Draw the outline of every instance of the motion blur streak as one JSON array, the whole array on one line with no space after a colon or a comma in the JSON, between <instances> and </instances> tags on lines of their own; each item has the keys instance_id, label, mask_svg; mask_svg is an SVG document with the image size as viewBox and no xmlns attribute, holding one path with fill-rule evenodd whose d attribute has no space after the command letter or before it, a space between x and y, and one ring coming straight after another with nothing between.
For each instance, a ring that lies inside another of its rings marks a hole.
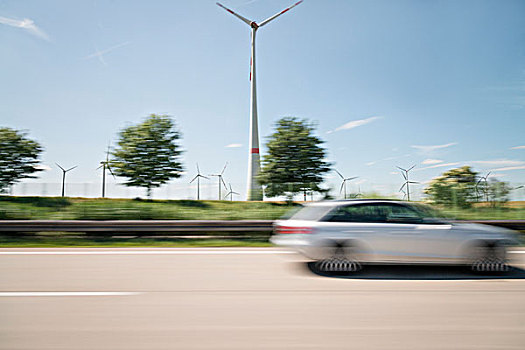
<instances>
[{"instance_id":1,"label":"motion blur streak","mask_svg":"<svg viewBox=\"0 0 525 350\"><path fill-rule=\"evenodd\" d=\"M0 292L102 292L127 291L141 294L129 296L21 297L0 298L0 349L149 349L322 349L326 348L385 349L521 349L525 341L525 274L521 269L505 277L473 275L454 270L418 268L398 269L393 267L365 270L356 277L323 277L311 273L297 254L281 254L270 248L268 254L226 254L122 255L0 255ZM519 254L518 267L525 267L525 255Z\"/></svg>"}]
</instances>

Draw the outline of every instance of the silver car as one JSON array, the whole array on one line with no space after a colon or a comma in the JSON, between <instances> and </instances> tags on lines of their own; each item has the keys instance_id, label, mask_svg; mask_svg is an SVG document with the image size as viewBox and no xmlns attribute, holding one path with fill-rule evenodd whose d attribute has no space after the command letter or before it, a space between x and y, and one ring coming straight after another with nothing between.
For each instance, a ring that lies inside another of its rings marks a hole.
<instances>
[{"instance_id":1,"label":"silver car","mask_svg":"<svg viewBox=\"0 0 525 350\"><path fill-rule=\"evenodd\" d=\"M449 222L436 217L431 207L410 202L383 200L363 200L327 201L308 204L288 218L276 221L274 225L274 234L270 241L276 245L294 248L308 258L317 262L315 266L322 271L358 271L363 264L375 263L386 264L444 264L467 265L474 271L484 271L503 272L508 270L507 247L518 243L514 231L492 226Z\"/></svg>"}]
</instances>

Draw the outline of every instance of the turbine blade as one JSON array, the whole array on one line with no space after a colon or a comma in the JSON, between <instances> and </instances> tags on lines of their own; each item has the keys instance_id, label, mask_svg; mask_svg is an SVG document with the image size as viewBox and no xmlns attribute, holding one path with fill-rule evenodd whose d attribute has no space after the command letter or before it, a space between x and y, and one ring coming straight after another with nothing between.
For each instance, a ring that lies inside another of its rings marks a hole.
<instances>
[{"instance_id":1,"label":"turbine blade","mask_svg":"<svg viewBox=\"0 0 525 350\"><path fill-rule=\"evenodd\" d=\"M242 21L249 25L253 22L240 15L231 10L218 2L216 4L220 7L224 9L225 10L238 18Z\"/></svg>"},{"instance_id":2,"label":"turbine blade","mask_svg":"<svg viewBox=\"0 0 525 350\"><path fill-rule=\"evenodd\" d=\"M270 22L281 15L285 13L296 6L303 2L303 0L300 0L291 6L280 12L267 19L263 21L259 24L259 27L261 27Z\"/></svg>"},{"instance_id":3,"label":"turbine blade","mask_svg":"<svg viewBox=\"0 0 525 350\"><path fill-rule=\"evenodd\" d=\"M220 178L222 182L222 183L227 190L229 188L227 187L225 182L222 176L220 176Z\"/></svg>"},{"instance_id":4,"label":"turbine blade","mask_svg":"<svg viewBox=\"0 0 525 350\"><path fill-rule=\"evenodd\" d=\"M405 169L404 169L398 166L396 166L397 168L405 172L407 170Z\"/></svg>"},{"instance_id":5,"label":"turbine blade","mask_svg":"<svg viewBox=\"0 0 525 350\"><path fill-rule=\"evenodd\" d=\"M65 169L61 167L58 163L54 163L63 171L65 171Z\"/></svg>"},{"instance_id":6,"label":"turbine blade","mask_svg":"<svg viewBox=\"0 0 525 350\"><path fill-rule=\"evenodd\" d=\"M200 175L196 175L189 183L191 183L195 181L199 176Z\"/></svg>"},{"instance_id":7,"label":"turbine blade","mask_svg":"<svg viewBox=\"0 0 525 350\"><path fill-rule=\"evenodd\" d=\"M341 185L340 192L341 194L342 191L346 180L344 180Z\"/></svg>"},{"instance_id":8,"label":"turbine blade","mask_svg":"<svg viewBox=\"0 0 525 350\"><path fill-rule=\"evenodd\" d=\"M344 181L344 176L338 171L335 169L334 170Z\"/></svg>"},{"instance_id":9,"label":"turbine blade","mask_svg":"<svg viewBox=\"0 0 525 350\"><path fill-rule=\"evenodd\" d=\"M403 192L403 188L408 184L406 182L401 186L399 191L402 192Z\"/></svg>"},{"instance_id":10,"label":"turbine blade","mask_svg":"<svg viewBox=\"0 0 525 350\"><path fill-rule=\"evenodd\" d=\"M345 180L348 181L359 178L357 176L355 177L346 178Z\"/></svg>"},{"instance_id":11,"label":"turbine blade","mask_svg":"<svg viewBox=\"0 0 525 350\"><path fill-rule=\"evenodd\" d=\"M413 169L416 165L414 165L408 169L407 172Z\"/></svg>"},{"instance_id":12,"label":"turbine blade","mask_svg":"<svg viewBox=\"0 0 525 350\"><path fill-rule=\"evenodd\" d=\"M209 180L209 178L203 175L198 175L201 177Z\"/></svg>"},{"instance_id":13,"label":"turbine blade","mask_svg":"<svg viewBox=\"0 0 525 350\"><path fill-rule=\"evenodd\" d=\"M65 171L67 172L74 169L78 167L79 166L75 166L70 168L66 170Z\"/></svg>"},{"instance_id":14,"label":"turbine blade","mask_svg":"<svg viewBox=\"0 0 525 350\"><path fill-rule=\"evenodd\" d=\"M236 192L232 192L232 194L234 194L238 195L240 194Z\"/></svg>"},{"instance_id":15,"label":"turbine blade","mask_svg":"<svg viewBox=\"0 0 525 350\"><path fill-rule=\"evenodd\" d=\"M408 181L408 183L413 184L419 184L419 182L412 181Z\"/></svg>"},{"instance_id":16,"label":"turbine blade","mask_svg":"<svg viewBox=\"0 0 525 350\"><path fill-rule=\"evenodd\" d=\"M109 171L114 178L116 178L116 177L111 168L109 165L109 163L107 167Z\"/></svg>"},{"instance_id":17,"label":"turbine blade","mask_svg":"<svg viewBox=\"0 0 525 350\"><path fill-rule=\"evenodd\" d=\"M198 163L196 163L197 168L198 172L199 175L200 173L200 171Z\"/></svg>"},{"instance_id":18,"label":"turbine blade","mask_svg":"<svg viewBox=\"0 0 525 350\"><path fill-rule=\"evenodd\" d=\"M221 173L219 174L222 175L223 175L226 168L228 164L228 162L226 162L224 167Z\"/></svg>"}]
</instances>

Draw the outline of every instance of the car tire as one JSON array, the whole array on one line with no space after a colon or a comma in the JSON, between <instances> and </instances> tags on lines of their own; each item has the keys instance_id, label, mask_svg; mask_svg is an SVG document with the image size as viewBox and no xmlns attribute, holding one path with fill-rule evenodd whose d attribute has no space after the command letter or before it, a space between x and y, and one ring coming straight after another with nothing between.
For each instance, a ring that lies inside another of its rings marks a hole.
<instances>
[{"instance_id":1,"label":"car tire","mask_svg":"<svg viewBox=\"0 0 525 350\"><path fill-rule=\"evenodd\" d=\"M327 258L319 260L314 263L314 269L319 272L325 274L345 274L359 272L362 268L362 266L356 258L355 260L355 247L344 243L331 242L325 245L329 253Z\"/></svg>"},{"instance_id":2,"label":"car tire","mask_svg":"<svg viewBox=\"0 0 525 350\"><path fill-rule=\"evenodd\" d=\"M510 270L507 259L507 254L505 246L492 243L483 243L475 245L470 251L469 258L469 267L472 272L478 274L504 273Z\"/></svg>"}]
</instances>

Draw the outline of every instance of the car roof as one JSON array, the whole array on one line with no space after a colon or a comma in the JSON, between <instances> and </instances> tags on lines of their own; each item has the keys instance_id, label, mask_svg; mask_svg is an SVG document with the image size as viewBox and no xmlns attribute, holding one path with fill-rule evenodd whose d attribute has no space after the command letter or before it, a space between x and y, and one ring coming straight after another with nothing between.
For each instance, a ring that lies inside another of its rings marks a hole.
<instances>
[{"instance_id":1,"label":"car roof","mask_svg":"<svg viewBox=\"0 0 525 350\"><path fill-rule=\"evenodd\" d=\"M345 200L328 200L316 202L309 203L304 206L337 206L351 204L374 203L392 203L405 204L409 202L399 200L387 199L349 199Z\"/></svg>"}]
</instances>

